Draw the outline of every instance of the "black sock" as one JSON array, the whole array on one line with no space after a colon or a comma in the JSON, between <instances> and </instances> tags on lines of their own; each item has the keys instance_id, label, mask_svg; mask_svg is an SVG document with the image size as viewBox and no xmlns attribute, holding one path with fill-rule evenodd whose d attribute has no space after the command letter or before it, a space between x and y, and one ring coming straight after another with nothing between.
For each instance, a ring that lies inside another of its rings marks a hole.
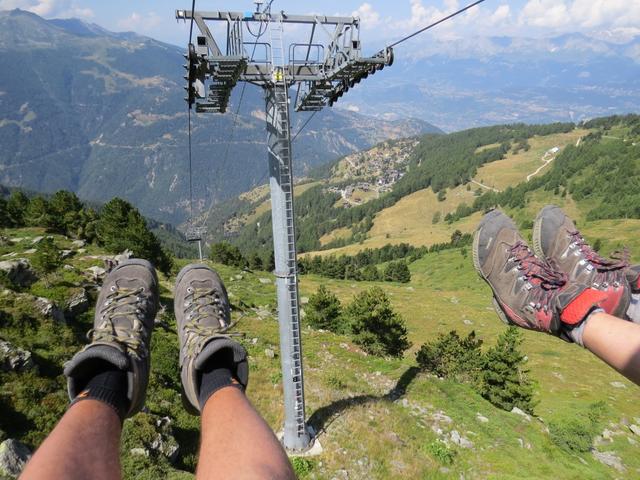
<instances>
[{"instance_id":1,"label":"black sock","mask_svg":"<svg viewBox=\"0 0 640 480\"><path fill-rule=\"evenodd\" d=\"M91 399L101 401L114 409L122 422L123 422L129 407L129 401L127 397L127 373L110 365L106 369L102 370L91 378L83 389L70 404L72 405L83 400Z\"/></svg>"},{"instance_id":2,"label":"black sock","mask_svg":"<svg viewBox=\"0 0 640 480\"><path fill-rule=\"evenodd\" d=\"M226 349L219 352L207 361L201 371L200 389L198 398L201 411L204 409L204 405L214 392L222 388L229 386L237 387L243 391L243 387L233 375L230 367L234 364L228 362L233 362L232 358L233 354L230 350ZM228 358L231 353L231 359Z\"/></svg>"}]
</instances>

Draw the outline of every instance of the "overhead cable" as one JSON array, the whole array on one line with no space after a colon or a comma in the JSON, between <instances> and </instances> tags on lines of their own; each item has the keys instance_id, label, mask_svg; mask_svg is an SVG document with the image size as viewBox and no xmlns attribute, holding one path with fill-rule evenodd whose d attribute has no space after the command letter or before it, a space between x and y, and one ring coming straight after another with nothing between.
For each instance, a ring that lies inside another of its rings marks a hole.
<instances>
[{"instance_id":1,"label":"overhead cable","mask_svg":"<svg viewBox=\"0 0 640 480\"><path fill-rule=\"evenodd\" d=\"M394 47L403 42L407 40L448 20L462 13L479 4L484 2L486 0L479 0L447 16L423 28L397 41L388 47Z\"/></svg>"},{"instance_id":2,"label":"overhead cable","mask_svg":"<svg viewBox=\"0 0 640 480\"><path fill-rule=\"evenodd\" d=\"M304 129L307 125L313 118L318 112L318 110L315 110L309 117L302 126L293 137L291 141L292 144Z\"/></svg>"},{"instance_id":3,"label":"overhead cable","mask_svg":"<svg viewBox=\"0 0 640 480\"><path fill-rule=\"evenodd\" d=\"M227 162L231 144L235 135L235 131L246 88L247 83L243 82L239 101L236 110L229 138L227 143L220 170L224 170ZM253 44L253 48L250 59L251 62L254 58L258 42L258 41L266 31L266 27L263 31L261 26L257 34L250 33L255 37ZM215 201L215 192L211 191L212 196L210 205L201 223L201 227L205 227L214 205ZM261 13L270 13L271 4L272 4L274 0L270 0ZM221 179L221 175L217 175L217 179Z\"/></svg>"},{"instance_id":4,"label":"overhead cable","mask_svg":"<svg viewBox=\"0 0 640 480\"><path fill-rule=\"evenodd\" d=\"M192 171L192 128L191 111L192 107L191 103L188 103L188 151L189 173L189 223L192 224L193 220L193 194ZM192 40L195 6L196 0L192 1L191 17L189 39L189 44L191 46ZM189 62L192 61L190 57ZM190 84L188 87L192 88Z\"/></svg>"}]
</instances>

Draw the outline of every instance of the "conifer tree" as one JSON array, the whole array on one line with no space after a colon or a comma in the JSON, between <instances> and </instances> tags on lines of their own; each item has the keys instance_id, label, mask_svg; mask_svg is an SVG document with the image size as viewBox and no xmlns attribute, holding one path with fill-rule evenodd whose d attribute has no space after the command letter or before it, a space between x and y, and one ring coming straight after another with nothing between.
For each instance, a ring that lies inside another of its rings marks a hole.
<instances>
[{"instance_id":1,"label":"conifer tree","mask_svg":"<svg viewBox=\"0 0 640 480\"><path fill-rule=\"evenodd\" d=\"M82 203L74 193L64 190L58 190L52 197L49 203L49 208L52 219L52 228L58 233L73 236L77 236L81 227L82 217L81 212L83 208Z\"/></svg>"},{"instance_id":2,"label":"conifer tree","mask_svg":"<svg viewBox=\"0 0 640 480\"><path fill-rule=\"evenodd\" d=\"M12 223L9 214L8 209L7 202L4 198L0 197L0 228L8 228L12 226Z\"/></svg>"},{"instance_id":3,"label":"conifer tree","mask_svg":"<svg viewBox=\"0 0 640 480\"><path fill-rule=\"evenodd\" d=\"M132 250L134 257L143 258L149 260L162 272L167 273L171 269L172 263L170 257L164 252L158 239L147 227L145 220L136 208L122 199L115 198L105 204L100 214L99 219L96 225L97 241L112 253L119 253L127 249Z\"/></svg>"},{"instance_id":4,"label":"conifer tree","mask_svg":"<svg viewBox=\"0 0 640 480\"><path fill-rule=\"evenodd\" d=\"M312 327L320 329L325 329L338 332L343 330L340 322L341 308L340 302L336 295L326 288L324 284L320 286L316 293L310 296L308 305L306 319Z\"/></svg>"},{"instance_id":5,"label":"conifer tree","mask_svg":"<svg viewBox=\"0 0 640 480\"><path fill-rule=\"evenodd\" d=\"M62 256L60 251L55 244L53 239L50 237L46 237L39 242L35 253L32 258L32 262L37 271L41 273L44 277L45 286L49 287L49 278L52 273L62 265Z\"/></svg>"},{"instance_id":6,"label":"conifer tree","mask_svg":"<svg viewBox=\"0 0 640 480\"><path fill-rule=\"evenodd\" d=\"M525 368L526 358L518 349L522 341L522 333L514 327L510 327L500 335L495 346L491 347L484 355L482 374L479 388L482 396L498 407L510 411L513 407L517 407L527 412L532 413L534 405L533 397L534 383L528 376L528 372Z\"/></svg>"},{"instance_id":7,"label":"conifer tree","mask_svg":"<svg viewBox=\"0 0 640 480\"><path fill-rule=\"evenodd\" d=\"M380 287L375 287L361 293L355 297L352 303L347 306L344 313L347 322L354 337L354 341L370 354L381 356L387 356L401 357L404 351L410 347L410 343L407 338L407 330L404 321L400 315L394 311L386 294Z\"/></svg>"},{"instance_id":8,"label":"conifer tree","mask_svg":"<svg viewBox=\"0 0 640 480\"><path fill-rule=\"evenodd\" d=\"M37 196L30 200L26 209L24 216L25 225L48 228L51 227L53 223L53 216L50 210L50 206L46 199L41 196Z\"/></svg>"},{"instance_id":9,"label":"conifer tree","mask_svg":"<svg viewBox=\"0 0 640 480\"><path fill-rule=\"evenodd\" d=\"M7 211L12 227L20 227L25 226L25 216L29 201L28 197L20 191L14 191L10 196L7 202Z\"/></svg>"}]
</instances>

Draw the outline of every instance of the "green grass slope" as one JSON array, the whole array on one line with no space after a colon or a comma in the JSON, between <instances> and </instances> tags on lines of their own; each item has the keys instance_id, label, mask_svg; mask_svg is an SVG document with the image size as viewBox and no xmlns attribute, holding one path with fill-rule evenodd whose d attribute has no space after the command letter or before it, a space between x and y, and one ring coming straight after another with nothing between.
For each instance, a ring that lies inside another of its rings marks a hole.
<instances>
[{"instance_id":1,"label":"green grass slope","mask_svg":"<svg viewBox=\"0 0 640 480\"><path fill-rule=\"evenodd\" d=\"M407 323L413 347L402 359L383 359L364 354L347 337L303 327L307 419L319 432L323 454L295 462L301 478L331 479L454 478L640 478L640 463L636 438L626 425L640 417L637 388L579 348L543 334L525 333L523 347L532 376L538 382L536 416L532 420L497 409L467 386L418 372L414 355L420 344L454 328L463 334L474 329L488 346L504 328L491 309L489 289L474 273L468 253L459 249L428 255L411 264L412 278L410 284L381 284ZM84 334L91 326L92 309L63 325L42 316L33 308L33 296L46 296L61 304L89 282L84 273L88 267L101 265L103 252L91 246L81 253L65 237L55 236L57 246L76 252L50 280L50 288L41 281L20 292L6 289L0 293L0 338L32 352L39 371L26 373L0 372L0 428L8 438L16 438L35 449L63 413L67 402L61 365L84 343ZM146 411L125 422L122 455L126 479L191 478L197 458L198 419L183 412L179 396L178 349L171 293L175 274L162 278L161 303L167 308L159 315L152 342L152 369ZM272 275L264 272L246 272L215 264L227 285L234 311L250 355L249 397L276 432L283 422L278 332L275 310L275 289ZM601 401L602 418L597 432L610 431L593 446L603 452L614 452L624 465L624 473L598 462L590 452L569 453L555 444L546 428L561 419L584 419L593 403ZM155 420L166 415L171 419L173 434L181 450L173 465L161 454L135 455L136 448L147 448L156 435ZM314 276L301 277L301 295L308 298L322 282L344 302L374 283L329 280ZM5 230L4 236L23 239L0 249L0 256L11 253L28 258L32 239L43 232L37 229ZM451 441L456 435L465 438L467 449ZM268 349L276 352L275 359L264 352ZM177 269L187 262L179 259Z\"/></svg>"}]
</instances>

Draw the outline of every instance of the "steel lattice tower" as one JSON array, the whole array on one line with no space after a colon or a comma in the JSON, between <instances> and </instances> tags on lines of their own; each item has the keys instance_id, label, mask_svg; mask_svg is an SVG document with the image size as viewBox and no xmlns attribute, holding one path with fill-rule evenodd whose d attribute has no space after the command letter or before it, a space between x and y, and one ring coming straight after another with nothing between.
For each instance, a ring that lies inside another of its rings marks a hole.
<instances>
[{"instance_id":1,"label":"steel lattice tower","mask_svg":"<svg viewBox=\"0 0 640 480\"><path fill-rule=\"evenodd\" d=\"M280 340L280 351L285 408L284 445L289 450L306 450L312 439L305 423L304 389L298 289L290 119L289 88L297 86L295 111L318 111L327 106L332 106L351 86L393 62L393 50L388 48L371 57L363 57L360 40L360 19L355 17L307 16L265 12L246 13L225 11L197 12L178 10L175 17L180 20L193 20L200 31L195 45L190 44L187 56L187 100L190 107L195 104L197 112L225 113L232 90L240 80L264 88L266 105L267 141L270 182L274 249ZM285 51L283 35L284 25L289 23L309 26L311 30L308 43L291 43ZM206 22L226 22L225 52L223 53L208 27ZM243 41L243 34L251 25L258 29L269 28L269 42ZM246 52L259 46L264 52L264 58L256 60ZM325 43L315 42L315 36L319 30L327 35Z\"/></svg>"}]
</instances>

